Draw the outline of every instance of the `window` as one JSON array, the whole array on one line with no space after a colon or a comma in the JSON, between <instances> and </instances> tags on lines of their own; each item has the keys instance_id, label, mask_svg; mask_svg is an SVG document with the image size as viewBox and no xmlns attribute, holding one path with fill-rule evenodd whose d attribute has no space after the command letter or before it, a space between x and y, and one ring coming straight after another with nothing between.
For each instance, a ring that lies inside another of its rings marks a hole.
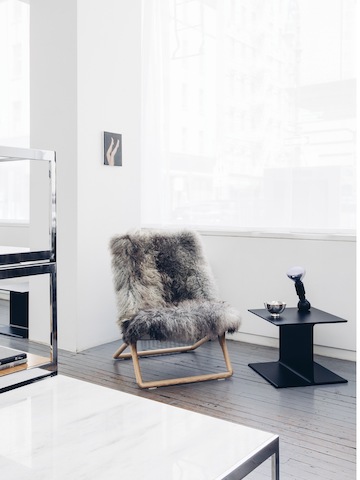
<instances>
[{"instance_id":1,"label":"window","mask_svg":"<svg viewBox=\"0 0 360 480\"><path fill-rule=\"evenodd\" d=\"M20 147L29 147L30 128L29 95L29 4L16 0L2 0L0 4L0 62L1 66L0 85L0 145ZM29 223L29 161L21 162L0 162L0 223Z\"/></svg>"},{"instance_id":2,"label":"window","mask_svg":"<svg viewBox=\"0 0 360 480\"><path fill-rule=\"evenodd\" d=\"M182 225L220 229L289 232L354 234L355 228L355 8L356 0L288 0L244 0L215 2L211 0L145 0L144 5L143 30L143 81L142 225Z\"/></svg>"}]
</instances>

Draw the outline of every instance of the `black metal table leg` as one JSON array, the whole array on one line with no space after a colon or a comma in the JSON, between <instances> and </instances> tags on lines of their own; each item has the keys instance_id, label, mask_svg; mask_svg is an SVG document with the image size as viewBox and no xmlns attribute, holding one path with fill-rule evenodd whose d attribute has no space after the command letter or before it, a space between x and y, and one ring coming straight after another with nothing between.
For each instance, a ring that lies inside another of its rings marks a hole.
<instances>
[{"instance_id":1,"label":"black metal table leg","mask_svg":"<svg viewBox=\"0 0 360 480\"><path fill-rule=\"evenodd\" d=\"M300 326L294 325L286 325L280 326L280 350L279 363L294 372L308 382L314 382L313 342L313 324L305 324Z\"/></svg>"}]
</instances>

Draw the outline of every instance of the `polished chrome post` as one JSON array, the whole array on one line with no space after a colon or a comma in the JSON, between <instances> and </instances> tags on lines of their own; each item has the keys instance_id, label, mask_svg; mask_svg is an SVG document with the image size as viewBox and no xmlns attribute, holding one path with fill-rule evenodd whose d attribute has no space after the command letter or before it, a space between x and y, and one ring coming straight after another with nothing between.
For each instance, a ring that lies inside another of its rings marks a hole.
<instances>
[{"instance_id":1,"label":"polished chrome post","mask_svg":"<svg viewBox=\"0 0 360 480\"><path fill-rule=\"evenodd\" d=\"M277 441L277 447L276 452L272 455L271 460L271 470L272 468L271 475L271 479L274 480L280 480L280 471L279 452L279 438Z\"/></svg>"},{"instance_id":2,"label":"polished chrome post","mask_svg":"<svg viewBox=\"0 0 360 480\"><path fill-rule=\"evenodd\" d=\"M57 327L57 278L56 263L53 263L50 275L50 322L51 334L50 343L51 361L56 367L58 360L58 350Z\"/></svg>"},{"instance_id":3,"label":"polished chrome post","mask_svg":"<svg viewBox=\"0 0 360 480\"><path fill-rule=\"evenodd\" d=\"M56 155L54 151L54 155L49 164L49 174L50 190L49 194L50 196L49 200L51 208L50 209L49 227L50 229L50 261L56 262L56 209Z\"/></svg>"}]
</instances>

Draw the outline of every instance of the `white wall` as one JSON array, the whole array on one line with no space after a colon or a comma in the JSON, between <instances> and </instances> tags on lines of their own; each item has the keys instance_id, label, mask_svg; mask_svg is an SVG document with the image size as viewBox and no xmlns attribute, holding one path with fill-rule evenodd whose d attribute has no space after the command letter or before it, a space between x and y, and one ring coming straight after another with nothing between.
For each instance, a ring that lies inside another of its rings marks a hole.
<instances>
[{"instance_id":1,"label":"white wall","mask_svg":"<svg viewBox=\"0 0 360 480\"><path fill-rule=\"evenodd\" d=\"M82 349L119 338L119 330L115 323L114 292L110 270L109 239L115 234L139 225L140 217L140 82L141 78L140 63L140 42L141 2L121 0L78 0L78 236L78 264L79 270L78 303L81 307L78 324L77 349ZM121 167L103 166L103 130L122 134L123 163Z\"/></svg>"},{"instance_id":2,"label":"white wall","mask_svg":"<svg viewBox=\"0 0 360 480\"><path fill-rule=\"evenodd\" d=\"M282 238L258 238L254 237L209 235L202 236L206 252L219 285L222 298L239 309L243 319L239 334L235 335L238 340L274 346L278 345L279 332L277 327L248 312L248 309L264 308L262 302L274 300L284 300L289 307L296 307L298 299L293 282L285 275L290 266L301 265L307 270L303 281L306 292L306 297L314 307L346 319L347 323L314 326L315 353L341 358L355 360L356 340L356 245L355 241L286 239Z\"/></svg>"},{"instance_id":3,"label":"white wall","mask_svg":"<svg viewBox=\"0 0 360 480\"><path fill-rule=\"evenodd\" d=\"M0 233L1 245L10 246L15 246L20 247L29 245L29 230L27 225L0 225Z\"/></svg>"},{"instance_id":4,"label":"white wall","mask_svg":"<svg viewBox=\"0 0 360 480\"><path fill-rule=\"evenodd\" d=\"M140 206L139 183L140 93L140 0L129 2L122 0L32 0L31 8L31 147L55 150L57 154L58 226L58 305L59 347L73 351L82 350L120 337L115 321L115 302L111 278L108 244L110 236L139 224ZM109 167L102 164L102 136L104 130L123 133L123 167Z\"/></svg>"},{"instance_id":5,"label":"white wall","mask_svg":"<svg viewBox=\"0 0 360 480\"><path fill-rule=\"evenodd\" d=\"M77 296L78 266L77 254L78 244L77 219L78 213L77 176L77 20L77 3L71 0L56 1L52 0L33 0L31 3L30 18L30 131L31 147L51 150L55 150L57 154L57 195L58 232L57 236L58 248L58 305L59 339L65 349L76 350L76 335L74 335L78 312Z\"/></svg>"}]
</instances>

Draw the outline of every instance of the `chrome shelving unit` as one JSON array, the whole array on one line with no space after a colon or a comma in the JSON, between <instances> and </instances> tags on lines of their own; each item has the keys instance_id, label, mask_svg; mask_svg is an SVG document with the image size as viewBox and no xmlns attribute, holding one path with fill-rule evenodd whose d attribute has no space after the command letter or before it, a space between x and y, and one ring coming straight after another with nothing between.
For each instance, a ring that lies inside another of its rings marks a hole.
<instances>
[{"instance_id":1,"label":"chrome shelving unit","mask_svg":"<svg viewBox=\"0 0 360 480\"><path fill-rule=\"evenodd\" d=\"M14 279L22 277L30 277L40 275L49 275L50 279L49 283L50 287L49 295L50 313L50 335L48 349L49 354L45 357L31 352L31 341L23 340L25 349L30 353L27 366L15 367L0 371L0 393L41 379L50 376L57 375L57 291L56 272L57 268L56 259L56 157L55 152L42 150L7 147L0 146L0 162L14 162L22 160L30 160L30 166L34 162L44 162L48 164L49 180L48 190L49 194L50 215L49 222L49 249L38 249L27 246L19 247L0 245L0 279ZM12 346L7 339L7 346ZM0 337L0 345L3 342Z\"/></svg>"}]
</instances>

